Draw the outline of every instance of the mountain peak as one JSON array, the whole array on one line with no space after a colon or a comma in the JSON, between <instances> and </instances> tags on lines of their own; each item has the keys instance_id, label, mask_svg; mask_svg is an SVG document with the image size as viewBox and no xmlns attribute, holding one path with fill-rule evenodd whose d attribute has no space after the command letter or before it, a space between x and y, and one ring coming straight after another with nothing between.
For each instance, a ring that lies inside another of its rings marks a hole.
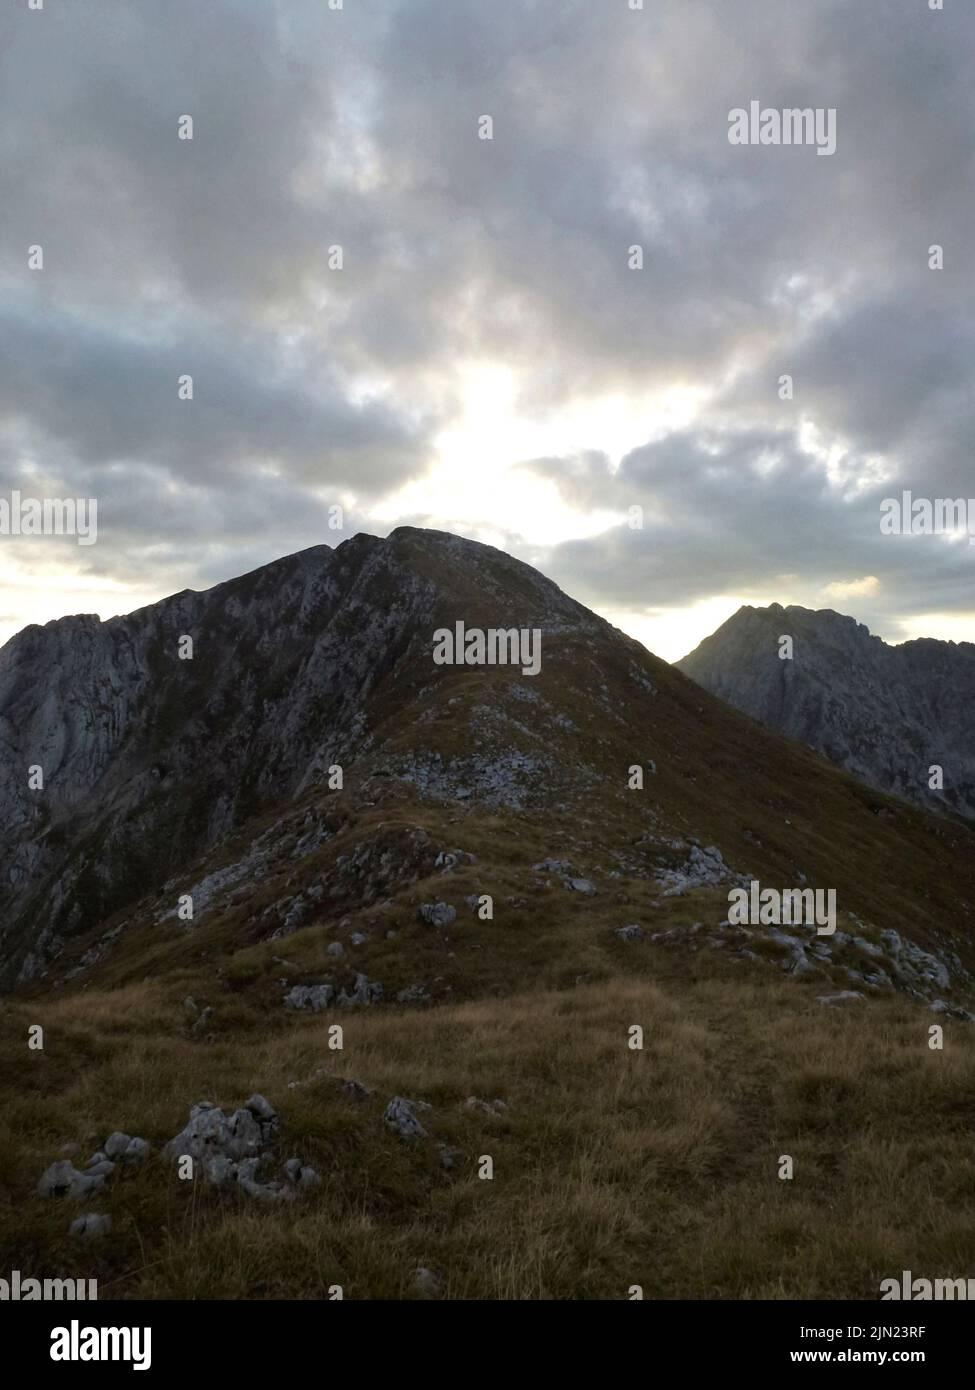
<instances>
[{"instance_id":1,"label":"mountain peak","mask_svg":"<svg viewBox=\"0 0 975 1390\"><path fill-rule=\"evenodd\" d=\"M927 807L975 818L975 759L970 746L971 709L975 694L975 646L933 640L890 646L854 618L829 609L817 610L773 604L766 608L743 608L676 665L704 688L773 729L808 744L872 785ZM939 779L933 768L942 768L943 787L930 786ZM781 648L781 636L791 637L791 650Z\"/></svg>"}]
</instances>

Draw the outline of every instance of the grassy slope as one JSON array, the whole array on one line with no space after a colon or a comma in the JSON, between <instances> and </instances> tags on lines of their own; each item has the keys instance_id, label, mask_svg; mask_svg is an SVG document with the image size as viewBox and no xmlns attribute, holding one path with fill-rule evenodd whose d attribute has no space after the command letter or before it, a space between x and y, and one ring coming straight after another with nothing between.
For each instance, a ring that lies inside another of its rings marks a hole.
<instances>
[{"instance_id":1,"label":"grassy slope","mask_svg":"<svg viewBox=\"0 0 975 1390\"><path fill-rule=\"evenodd\" d=\"M623 1297L634 1282L650 1297L875 1297L880 1279L908 1267L935 1276L970 1272L975 1255L973 1038L969 1027L949 1024L943 1053L926 1047L929 1017L904 1000L871 1001L868 1014L823 1009L811 991L771 974L749 977L713 958L664 962L651 955L637 970L565 991L544 990L423 1010L373 1009L345 1021L345 1050L329 1052L324 1017L289 1020L270 1030L260 1012L241 1009L231 1031L204 1042L181 1036L171 1006L153 983L59 1001L44 1012L50 1040L45 1054L30 1054L31 1086L3 1099L10 1130L0 1161L14 1197L3 1213L7 1267L98 1276L105 1297L324 1297L327 1285L342 1283L347 1297L403 1297L418 1262L444 1273L449 1297ZM187 1096L238 1104L255 1088L272 1097L283 1115L282 1151L314 1164L326 1180L320 1194L282 1213L181 1182L155 1162L138 1174L120 1176L97 1208L112 1212L116 1230L108 1240L83 1246L68 1239L64 1204L23 1198L61 1140L93 1149L120 1120L158 1145L184 1121ZM393 1093L428 1100L435 1109L421 1114L432 1138L410 1147L383 1129L382 1108ZM18 1005L3 1052L4 1075L25 1075L21 1028L36 1012ZM462 1108L467 1095L506 1099L509 1109L497 1118ZM375 1090L364 1102L347 1098L336 1079L350 1074ZM460 1150L452 1173L440 1169L435 1140ZM636 1022L646 1029L642 1053L627 1048L627 1029ZM795 1179L779 1181L776 1161L787 1152L795 1160ZM494 1180L477 1178L477 1159L494 1158Z\"/></svg>"},{"instance_id":2,"label":"grassy slope","mask_svg":"<svg viewBox=\"0 0 975 1390\"><path fill-rule=\"evenodd\" d=\"M576 725L565 733L520 704L500 734L478 710L511 710L504 671L457 671L405 709L390 700L385 748L327 805L347 827L299 866L283 856L247 907L226 903L188 932L140 910L106 961L61 989L38 988L7 1004L0 1016L0 1098L10 1131L0 1150L0 1264L39 1274L97 1274L106 1297L321 1297L336 1282L352 1297L408 1297L417 1263L439 1270L452 1297L622 1297L637 1282L648 1297L875 1297L880 1279L908 1268L931 1277L970 1274L975 1265L973 1029L945 1020L945 1050L928 1049L929 1011L905 998L873 998L844 1012L815 1002L823 983L783 978L776 969L650 942L621 944L612 928L635 921L652 931L726 915L726 889L662 899L650 876L668 857L640 837L692 834L720 846L729 864L776 886L793 885L801 868L812 885L837 887L840 907L927 945L950 946L973 969L971 916L975 885L971 832L869 791L819 758L727 709L631 643L599 649L571 637L550 645L534 690ZM155 1149L178 1131L198 1098L235 1107L257 1089L282 1112L280 1155L313 1163L326 1181L317 1195L282 1211L178 1181L156 1156L141 1173L117 1175L91 1208L114 1214L113 1236L82 1245L65 1234L74 1209L32 1195L38 1175L70 1143L86 1158L115 1127L148 1138ZM396 845L419 824L435 846L475 853L477 865L396 885L372 903L340 901L287 940L257 941L249 917L367 839ZM566 781L522 812L424 803L392 776L366 781L369 771L425 746L454 757L493 746L546 752ZM305 983L333 972L324 947L359 927L370 939L344 957L394 993L415 981L431 989L433 1003L304 1017L281 1009L282 979ZM430 1102L428 1142L407 1146L382 1127L382 1109L394 1093ZM594 899L541 885L529 866L547 855L565 856L600 889ZM419 923L417 906L440 896L462 909L446 934ZM192 1037L180 1004L186 993L217 1010L210 1033ZM642 794L624 789L627 765L655 758L659 771ZM481 922L462 905L466 893L494 893L496 921ZM205 870L232 860L271 817L205 861ZM500 1118L463 1109L470 1094L508 1102ZM625 669L632 656L659 689L655 698L639 693ZM374 1091L360 1103L342 1094L338 1078L354 1077ZM45 1052L25 1049L26 1026L45 1025ZM453 1171L440 1168L438 1140L459 1150ZM328 1050L327 1026L344 1024L345 1050ZM644 1052L626 1047L632 1023L647 1030ZM794 1181L776 1178L779 1154L795 1158ZM482 1154L495 1159L493 1182L476 1177ZM604 680L609 700L594 704L591 691ZM621 854L635 867L609 877ZM587 764L603 773L584 787Z\"/></svg>"}]
</instances>

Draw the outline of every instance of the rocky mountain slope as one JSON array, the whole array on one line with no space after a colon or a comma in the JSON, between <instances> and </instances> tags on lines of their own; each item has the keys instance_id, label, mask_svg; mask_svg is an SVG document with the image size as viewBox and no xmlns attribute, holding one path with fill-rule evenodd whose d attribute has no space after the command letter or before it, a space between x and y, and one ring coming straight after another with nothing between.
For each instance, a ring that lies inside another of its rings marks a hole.
<instances>
[{"instance_id":1,"label":"rocky mountain slope","mask_svg":"<svg viewBox=\"0 0 975 1390\"><path fill-rule=\"evenodd\" d=\"M524 565L488 548L401 529L387 543L362 535L335 549L318 546L203 593L185 592L127 616L104 622L87 615L26 628L0 650L0 843L3 863L0 981L33 975L67 935L91 925L271 802L315 784L333 764L349 766L375 747L378 729L439 675L430 658L433 629L459 615L488 625L517 605L523 622L552 635L570 628L580 636L597 630L596 619ZM30 788L30 769L41 768L44 788ZM192 659L180 659L181 640L192 638ZM477 751L471 748L471 775L477 780Z\"/></svg>"},{"instance_id":2,"label":"rocky mountain slope","mask_svg":"<svg viewBox=\"0 0 975 1390\"><path fill-rule=\"evenodd\" d=\"M843 768L876 787L931 809L975 818L975 648L973 644L920 639L891 647L849 616L774 604L766 608L743 607L676 666L708 691L775 730L815 748ZM779 659L781 636L793 638L793 659ZM943 787L930 786L932 767L942 768Z\"/></svg>"},{"instance_id":3,"label":"rocky mountain slope","mask_svg":"<svg viewBox=\"0 0 975 1390\"><path fill-rule=\"evenodd\" d=\"M651 1297L873 1297L879 1278L924 1256L946 1270L975 1235L944 1195L945 1157L959 1191L975 1179L969 1140L975 997L975 841L969 828L868 789L809 750L737 713L506 554L440 533L407 529L301 553L203 594L183 594L108 624L80 617L25 630L0 652L0 716L4 747L4 964L11 993L0 1011L0 1100L11 1126L0 1146L0 1252L13 1268L74 1268L83 1256L114 1297L356 1297L622 1297L636 1283ZM455 624L541 629L542 668L435 665L433 631ZM838 930L729 921L729 890L755 878L768 885L836 890ZM774 1162L793 1154L803 1181L779 1183ZM863 1208L872 1201L879 1227L861 1238ZM44 789L28 789L27 766L44 767ZM945 1029L945 1051L928 1049L931 1026ZM176 1171L186 1155L199 1164L190 1181ZM44 1048L24 1050L38 1026Z\"/></svg>"}]
</instances>

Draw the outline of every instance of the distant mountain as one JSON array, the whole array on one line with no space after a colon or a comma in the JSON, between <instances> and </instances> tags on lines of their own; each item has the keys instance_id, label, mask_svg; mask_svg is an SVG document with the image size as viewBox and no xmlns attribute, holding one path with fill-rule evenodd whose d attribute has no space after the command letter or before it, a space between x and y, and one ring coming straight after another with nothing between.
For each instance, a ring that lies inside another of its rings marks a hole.
<instances>
[{"instance_id":1,"label":"distant mountain","mask_svg":"<svg viewBox=\"0 0 975 1390\"><path fill-rule=\"evenodd\" d=\"M852 618L835 612L774 604L765 609L745 606L676 665L709 692L786 736L801 740L875 787L933 809L975 818L975 644L921 639L890 647ZM943 768L943 790L929 787L931 766ZM779 657L781 636L793 638L792 660Z\"/></svg>"}]
</instances>

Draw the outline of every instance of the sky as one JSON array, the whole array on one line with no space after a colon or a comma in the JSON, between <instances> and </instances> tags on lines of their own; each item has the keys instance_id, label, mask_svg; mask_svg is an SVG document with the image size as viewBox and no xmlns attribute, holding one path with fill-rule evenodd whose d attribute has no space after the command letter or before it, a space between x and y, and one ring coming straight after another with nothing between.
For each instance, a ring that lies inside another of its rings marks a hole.
<instances>
[{"instance_id":1,"label":"sky","mask_svg":"<svg viewBox=\"0 0 975 1390\"><path fill-rule=\"evenodd\" d=\"M850 613L891 643L922 635L975 642L975 549L964 535L883 535L880 502L887 497L971 498L975 530L975 330L972 253L975 7L960 0L730 0L482 0L286 0L13 0L0 11L0 497L97 499L97 543L63 535L0 535L0 637L70 612L123 613L185 588L204 588L303 547L412 524L454 531L513 552L668 660L677 660L743 604L792 603ZM759 106L835 111L835 146L730 143L730 112Z\"/></svg>"}]
</instances>

